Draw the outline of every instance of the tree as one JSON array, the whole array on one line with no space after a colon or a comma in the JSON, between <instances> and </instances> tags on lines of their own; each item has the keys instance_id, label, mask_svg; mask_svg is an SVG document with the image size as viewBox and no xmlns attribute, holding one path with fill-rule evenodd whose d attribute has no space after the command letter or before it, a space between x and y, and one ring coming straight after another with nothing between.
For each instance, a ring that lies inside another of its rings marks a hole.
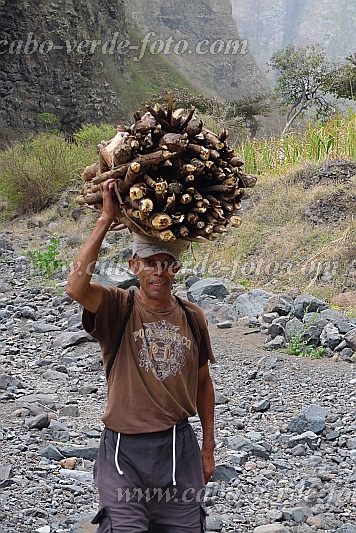
<instances>
[{"instance_id":1,"label":"tree","mask_svg":"<svg viewBox=\"0 0 356 533\"><path fill-rule=\"evenodd\" d=\"M279 72L279 76L277 82L276 92L289 107L286 124L282 133L283 136L288 132L293 123L300 114L308 109L314 107L319 114L325 113L330 107L330 103L326 100L326 95L331 92L334 76L333 77L334 66L327 59L324 50L318 45L310 45L298 48L293 45L289 45L285 48L280 50L273 55L268 63L271 67Z\"/></svg>"},{"instance_id":2,"label":"tree","mask_svg":"<svg viewBox=\"0 0 356 533\"><path fill-rule=\"evenodd\" d=\"M199 94L194 94L186 89L174 89L174 105L175 109L180 108L187 110L193 107L209 128L218 129L227 128L233 138L236 134L246 135L246 128L252 137L255 136L259 126L259 117L264 116L269 114L271 110L270 94L263 94L247 95L237 100L225 101ZM151 95L159 105L166 106L167 100L168 89L158 94Z\"/></svg>"},{"instance_id":3,"label":"tree","mask_svg":"<svg viewBox=\"0 0 356 533\"><path fill-rule=\"evenodd\" d=\"M337 98L356 99L356 52L354 54L346 58L346 62L342 64L336 69L334 86L332 90L333 93Z\"/></svg>"}]
</instances>

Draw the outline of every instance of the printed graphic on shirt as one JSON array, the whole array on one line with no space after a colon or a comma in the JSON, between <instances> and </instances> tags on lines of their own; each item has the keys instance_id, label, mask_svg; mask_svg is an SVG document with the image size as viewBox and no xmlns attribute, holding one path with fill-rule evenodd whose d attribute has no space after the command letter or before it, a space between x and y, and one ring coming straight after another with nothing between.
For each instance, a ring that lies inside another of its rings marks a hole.
<instances>
[{"instance_id":1,"label":"printed graphic on shirt","mask_svg":"<svg viewBox=\"0 0 356 533\"><path fill-rule=\"evenodd\" d=\"M148 372L150 369L154 375L158 380L163 381L170 376L174 376L181 373L185 363L184 348L190 350L191 346L191 340L184 336L182 336L178 333L179 327L163 320L162 321L150 323L144 323L142 328L133 333L135 341L142 340L142 347L138 354L140 367L142 367Z\"/></svg>"}]
</instances>

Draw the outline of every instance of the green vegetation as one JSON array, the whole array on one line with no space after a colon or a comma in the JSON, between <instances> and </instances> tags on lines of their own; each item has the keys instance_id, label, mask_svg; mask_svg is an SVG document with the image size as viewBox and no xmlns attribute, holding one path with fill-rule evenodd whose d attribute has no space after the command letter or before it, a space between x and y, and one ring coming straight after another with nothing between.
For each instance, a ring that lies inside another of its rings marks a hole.
<instances>
[{"instance_id":1,"label":"green vegetation","mask_svg":"<svg viewBox=\"0 0 356 533\"><path fill-rule=\"evenodd\" d=\"M311 358L319 358L325 355L325 347L316 347L309 345L307 340L303 338L304 333L296 335L292 336L288 344L287 352L293 355L299 356L303 356Z\"/></svg>"},{"instance_id":2,"label":"green vegetation","mask_svg":"<svg viewBox=\"0 0 356 533\"><path fill-rule=\"evenodd\" d=\"M59 238L55 235L54 235L47 246L47 249L43 251L35 250L27 252L27 255L30 257L36 273L37 274L44 278L50 278L61 268L66 265L65 261L58 258L60 254L58 247L60 242Z\"/></svg>"},{"instance_id":3,"label":"green vegetation","mask_svg":"<svg viewBox=\"0 0 356 533\"><path fill-rule=\"evenodd\" d=\"M56 202L60 194L71 184L78 188L80 175L85 166L92 163L97 156L97 145L103 139L107 139L113 136L116 130L112 126L105 125L101 126L84 126L75 136L77 144L71 144L65 141L60 133L44 133L20 143L16 143L0 153L0 195L5 201L4 211L6 215L36 212Z\"/></svg>"},{"instance_id":4,"label":"green vegetation","mask_svg":"<svg viewBox=\"0 0 356 533\"><path fill-rule=\"evenodd\" d=\"M273 54L268 64L273 69L278 71L277 86L275 90L276 94L287 107L288 111L286 124L282 132L282 136L288 133L294 121L306 111L310 110L318 117L326 117L336 110L332 96L351 98L355 98L356 72L356 57L350 56L347 63L337 64L332 64L328 61L325 50L318 45L312 44L302 47L296 47L291 44Z\"/></svg>"},{"instance_id":5,"label":"green vegetation","mask_svg":"<svg viewBox=\"0 0 356 533\"><path fill-rule=\"evenodd\" d=\"M325 124L319 121L309 122L305 132L298 134L294 132L282 137L263 140L246 139L237 148L241 153L246 163L244 168L246 172L257 174L263 174L270 171L281 173L290 171L291 166L303 164L308 161L319 162L326 158L342 158L356 160L356 113L350 109L348 114L338 113Z\"/></svg>"}]
</instances>

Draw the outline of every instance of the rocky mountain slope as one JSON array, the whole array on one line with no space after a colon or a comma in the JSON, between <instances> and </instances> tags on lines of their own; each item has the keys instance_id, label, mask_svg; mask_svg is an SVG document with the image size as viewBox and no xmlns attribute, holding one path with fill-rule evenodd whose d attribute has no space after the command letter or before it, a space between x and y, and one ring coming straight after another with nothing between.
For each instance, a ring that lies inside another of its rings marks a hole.
<instances>
[{"instance_id":1,"label":"rocky mountain slope","mask_svg":"<svg viewBox=\"0 0 356 533\"><path fill-rule=\"evenodd\" d=\"M342 59L356 50L356 37L354 29L356 20L356 4L347 0L325 0L321 2L316 0L231 0L233 17L241 37L247 39L250 50L261 69L265 71L267 61L273 53L291 43L301 46L311 43L318 43L325 48L330 59Z\"/></svg>"},{"instance_id":2,"label":"rocky mountain slope","mask_svg":"<svg viewBox=\"0 0 356 533\"><path fill-rule=\"evenodd\" d=\"M113 122L128 117L147 93L175 87L194 87L200 92L224 98L235 98L263 86L260 74L247 50L238 48L237 53L216 54L214 49L210 53L210 45L218 39L235 41L240 38L232 18L231 7L227 0L221 3L211 0L201 0L193 4L156 1L148 3L120 0L102 0L95 2L55 0L50 3L43 0L36 4L20 1L1 0L0 8L0 143L7 129L35 130L39 127L38 113L51 113L58 116L61 128L70 133L83 122ZM165 41L171 37L174 44L184 41L193 50L181 53L181 47L169 54L158 52L153 43L157 38ZM202 55L196 54L196 44L206 39L207 43ZM145 50L142 40L151 31L156 33Z\"/></svg>"},{"instance_id":3,"label":"rocky mountain slope","mask_svg":"<svg viewBox=\"0 0 356 533\"><path fill-rule=\"evenodd\" d=\"M266 88L265 79L254 62L248 49L242 41L233 21L230 2L226 0L199 0L192 2L188 0L183 0L178 3L173 1L163 2L159 0L153 0L149 3L138 0L130 0L127 5L133 19L142 32L156 32L150 40L159 39L166 41L172 38L172 46L182 40L186 41L188 47L186 53L173 53L166 56L179 71L185 74L190 81L203 92L226 99L236 99L245 95L257 92ZM236 43L236 48L234 52L232 43Z\"/></svg>"}]
</instances>

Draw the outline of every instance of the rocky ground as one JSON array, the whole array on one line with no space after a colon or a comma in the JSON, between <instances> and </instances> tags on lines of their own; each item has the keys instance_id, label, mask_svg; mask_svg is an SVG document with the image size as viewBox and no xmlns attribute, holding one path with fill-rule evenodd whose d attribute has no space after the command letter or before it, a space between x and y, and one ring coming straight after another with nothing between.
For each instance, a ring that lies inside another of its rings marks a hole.
<instances>
[{"instance_id":1,"label":"rocky ground","mask_svg":"<svg viewBox=\"0 0 356 533\"><path fill-rule=\"evenodd\" d=\"M332 533L356 533L356 366L348 361L333 358L309 359L261 349L266 337L254 330L234 325L228 329L220 329L215 325L210 326L217 362L211 368L216 390L216 451L217 469L207 489L208 531L265 533L322 531ZM105 383L98 346L80 328L80 308L64 294L64 282L53 289L27 276L16 253L9 251L0 266L0 533L88 533L96 530L89 523L97 509L97 494L90 478L102 428L100 417L105 405ZM200 438L199 419L190 420Z\"/></svg>"}]
</instances>

